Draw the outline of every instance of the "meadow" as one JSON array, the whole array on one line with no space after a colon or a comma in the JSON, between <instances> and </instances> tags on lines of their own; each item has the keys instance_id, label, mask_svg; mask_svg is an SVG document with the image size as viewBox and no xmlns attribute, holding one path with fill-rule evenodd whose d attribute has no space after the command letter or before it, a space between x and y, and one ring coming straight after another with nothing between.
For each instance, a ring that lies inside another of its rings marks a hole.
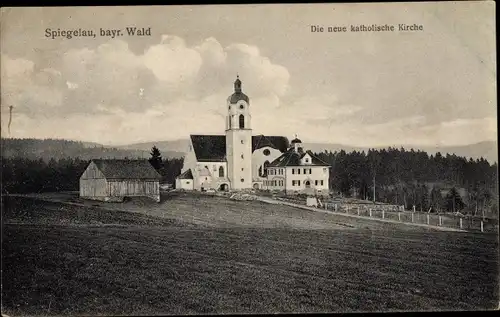
<instances>
[{"instance_id":1,"label":"meadow","mask_svg":"<svg viewBox=\"0 0 500 317\"><path fill-rule=\"evenodd\" d=\"M142 200L110 204L82 201L73 195L60 194L38 198L12 197L3 200L2 261L2 312L11 316L56 315L105 315L254 313L479 310L496 309L498 304L498 235L490 233L446 232L419 227L357 219L252 201L234 201L223 198L181 193L167 196L161 204Z\"/></svg>"}]
</instances>

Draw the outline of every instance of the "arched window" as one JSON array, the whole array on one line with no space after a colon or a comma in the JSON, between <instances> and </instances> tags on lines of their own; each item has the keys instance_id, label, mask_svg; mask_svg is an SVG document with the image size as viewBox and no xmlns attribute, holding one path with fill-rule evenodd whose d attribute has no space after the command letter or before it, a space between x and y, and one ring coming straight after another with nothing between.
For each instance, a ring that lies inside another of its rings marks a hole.
<instances>
[{"instance_id":1,"label":"arched window","mask_svg":"<svg viewBox=\"0 0 500 317\"><path fill-rule=\"evenodd\" d=\"M240 129L244 129L245 127L244 128L245 119L243 114L242 113L239 117L239 127Z\"/></svg>"},{"instance_id":2,"label":"arched window","mask_svg":"<svg viewBox=\"0 0 500 317\"><path fill-rule=\"evenodd\" d=\"M261 176L262 177L267 177L268 173L267 169L269 164L270 164L269 161L265 161L263 165L259 169L259 173Z\"/></svg>"},{"instance_id":3,"label":"arched window","mask_svg":"<svg viewBox=\"0 0 500 317\"><path fill-rule=\"evenodd\" d=\"M223 166L220 166L219 169L219 177L224 177L224 170Z\"/></svg>"}]
</instances>

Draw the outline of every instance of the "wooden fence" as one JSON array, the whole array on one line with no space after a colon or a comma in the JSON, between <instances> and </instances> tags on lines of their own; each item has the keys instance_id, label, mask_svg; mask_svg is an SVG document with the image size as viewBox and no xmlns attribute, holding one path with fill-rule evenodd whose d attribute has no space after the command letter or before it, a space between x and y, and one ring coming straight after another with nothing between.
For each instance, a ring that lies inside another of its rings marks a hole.
<instances>
[{"instance_id":1,"label":"wooden fence","mask_svg":"<svg viewBox=\"0 0 500 317\"><path fill-rule=\"evenodd\" d=\"M498 232L498 220L494 219L474 217L472 216L462 216L450 214L441 214L407 211L391 211L376 205L357 205L359 206L331 203L324 203L323 208L327 210L370 218L386 219L401 222L423 224L479 232Z\"/></svg>"}]
</instances>

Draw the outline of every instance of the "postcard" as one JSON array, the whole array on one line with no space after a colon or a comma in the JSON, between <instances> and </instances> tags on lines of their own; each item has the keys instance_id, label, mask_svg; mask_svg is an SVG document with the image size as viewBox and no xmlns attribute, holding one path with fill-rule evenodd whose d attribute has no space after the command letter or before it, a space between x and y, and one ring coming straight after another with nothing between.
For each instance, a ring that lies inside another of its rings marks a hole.
<instances>
[{"instance_id":1,"label":"postcard","mask_svg":"<svg viewBox=\"0 0 500 317\"><path fill-rule=\"evenodd\" d=\"M125 315L152 315L462 311L497 310L499 305L497 98L495 2L490 1L450 2L214 5L103 7L7 7L1 9L1 84L2 316Z\"/></svg>"}]
</instances>

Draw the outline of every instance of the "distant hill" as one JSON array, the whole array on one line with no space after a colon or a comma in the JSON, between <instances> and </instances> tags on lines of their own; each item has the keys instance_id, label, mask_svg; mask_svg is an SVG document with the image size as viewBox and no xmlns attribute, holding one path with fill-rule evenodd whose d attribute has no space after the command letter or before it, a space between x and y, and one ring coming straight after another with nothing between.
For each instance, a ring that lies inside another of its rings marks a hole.
<instances>
[{"instance_id":1,"label":"distant hill","mask_svg":"<svg viewBox=\"0 0 500 317\"><path fill-rule=\"evenodd\" d=\"M435 147L412 145L397 145L392 147L398 148L403 147L408 150L412 149L424 151L430 155L439 152L444 155L447 153L469 158L470 156L474 159L482 157L491 163L498 162L497 142L493 141L487 141L479 143L461 146L447 146ZM150 150L153 145L157 146L163 154L167 150L185 153L187 150L189 142L188 139L179 139L181 140L149 142L133 144L116 147L122 149ZM358 151L368 151L371 147L359 147L339 144L319 143L304 143L304 147L313 151L314 152L322 152L326 150L333 152L343 150L347 152ZM379 149L388 148L389 146L383 147L375 147L375 149Z\"/></svg>"},{"instance_id":2,"label":"distant hill","mask_svg":"<svg viewBox=\"0 0 500 317\"><path fill-rule=\"evenodd\" d=\"M173 152L179 155L183 156L187 152L189 143L189 139L180 139L178 140L166 141L148 142L131 144L127 145L113 146L120 149L133 150L137 150L150 151L153 146L155 146L159 149L161 153Z\"/></svg>"},{"instance_id":3,"label":"distant hill","mask_svg":"<svg viewBox=\"0 0 500 317\"><path fill-rule=\"evenodd\" d=\"M7 157L22 156L33 159L44 158L44 159L70 157L79 157L83 159L100 158L149 158L151 149L154 145L159 148L164 158L178 158L183 157L188 147L189 142L188 139L183 139L168 141L147 142L116 146L105 145L89 142L82 142L66 140L48 139L44 140L38 139L16 139L2 138L1 142L2 156ZM486 141L470 145L434 147L413 145L404 145L403 147L408 150L412 149L425 151L430 155L440 151L443 155L455 153L458 156L477 158L483 157L491 163L498 162L497 142L493 141ZM347 152L358 151L368 151L371 147L359 147L339 144L321 143L304 143L304 147L314 152L333 151L331 152L343 150ZM388 146L384 147L374 147L377 149L388 148ZM398 148L402 147L397 145L392 147Z\"/></svg>"},{"instance_id":4,"label":"distant hill","mask_svg":"<svg viewBox=\"0 0 500 317\"><path fill-rule=\"evenodd\" d=\"M97 158L149 158L151 148L146 150L136 149L125 149L105 146L97 143L55 139L21 139L1 138L1 155L6 158L15 157L23 157L35 160L41 158L48 161L52 158L59 159L70 157L74 158L78 157L85 160ZM164 150L161 155L165 158L181 157L185 154L178 152Z\"/></svg>"},{"instance_id":5,"label":"distant hill","mask_svg":"<svg viewBox=\"0 0 500 317\"><path fill-rule=\"evenodd\" d=\"M498 149L497 142L493 141L486 141L478 143L460 146L439 146L435 147L414 145L396 145L391 147L396 148L400 148L402 147L407 150L411 149L425 151L430 155L439 152L443 155L450 154L455 154L458 156L475 159L482 157L491 163L498 162ZM316 143L304 143L304 147L316 152L321 152L327 150L333 152L343 150L347 152L358 151L363 151L367 152L371 147L360 147L338 144ZM376 149L388 148L389 146L383 147L373 147Z\"/></svg>"}]
</instances>

